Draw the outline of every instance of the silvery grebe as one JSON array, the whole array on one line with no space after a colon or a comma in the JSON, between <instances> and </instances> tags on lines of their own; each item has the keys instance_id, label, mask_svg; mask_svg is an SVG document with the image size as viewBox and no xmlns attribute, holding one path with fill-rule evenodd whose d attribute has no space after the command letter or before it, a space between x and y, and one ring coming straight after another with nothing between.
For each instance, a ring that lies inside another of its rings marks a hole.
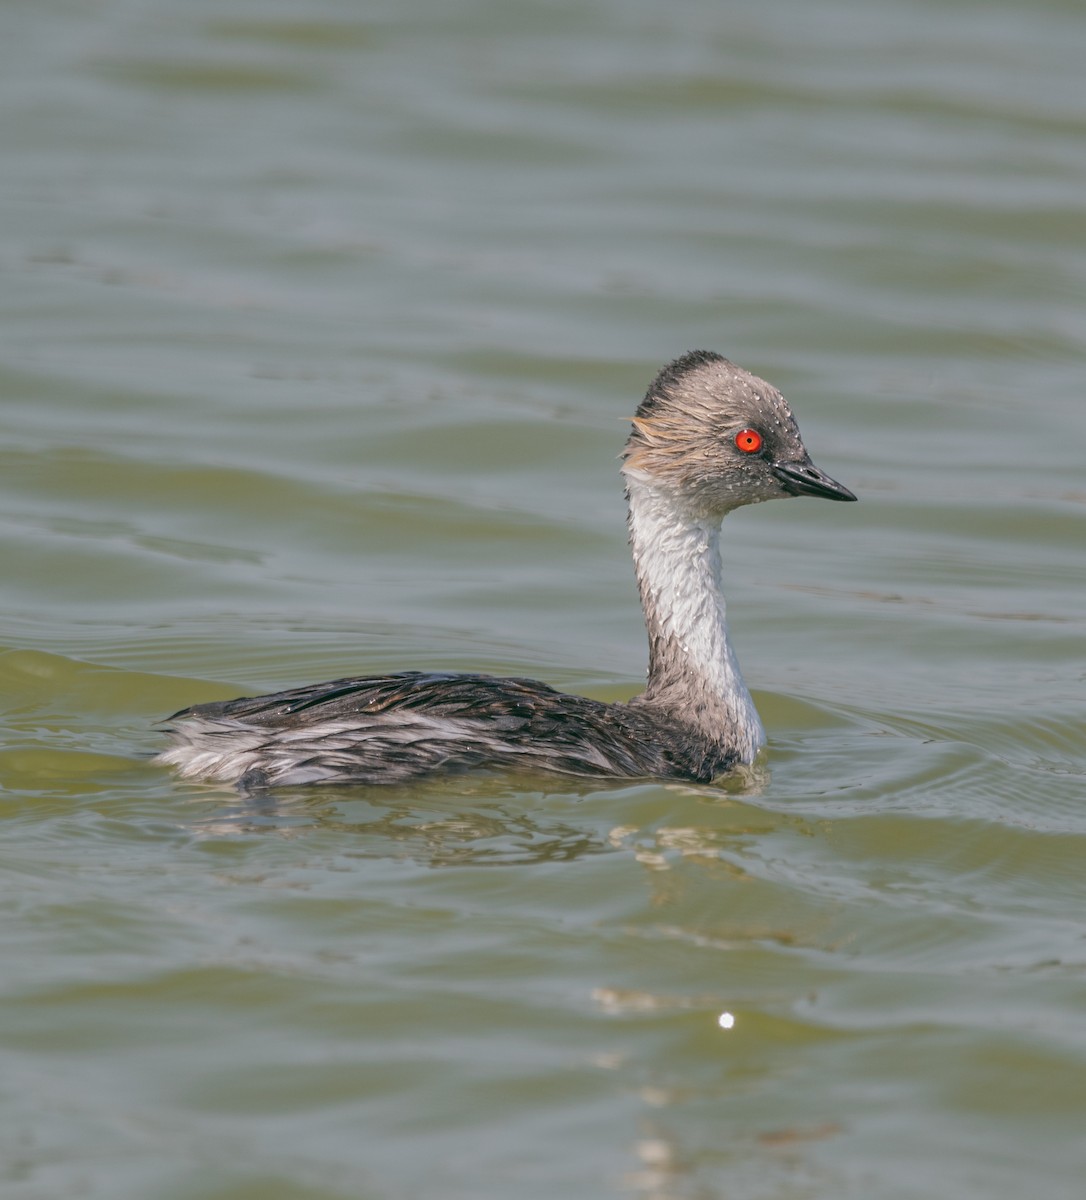
<instances>
[{"instance_id":1,"label":"silvery grebe","mask_svg":"<svg viewBox=\"0 0 1086 1200\"><path fill-rule=\"evenodd\" d=\"M638 409L623 455L630 542L649 641L648 687L627 703L607 703L558 691L534 680L467 674L410 672L342 679L251 698L195 705L168 718L171 745L157 758L189 778L234 783L244 790L317 783L400 783L428 775L477 769L557 773L566 776L663 778L707 782L739 763L752 763L766 737L729 640L719 579L720 520L738 506L800 494L852 502L854 494L812 465L790 408L776 389L717 354L694 350L660 371Z\"/></svg>"}]
</instances>

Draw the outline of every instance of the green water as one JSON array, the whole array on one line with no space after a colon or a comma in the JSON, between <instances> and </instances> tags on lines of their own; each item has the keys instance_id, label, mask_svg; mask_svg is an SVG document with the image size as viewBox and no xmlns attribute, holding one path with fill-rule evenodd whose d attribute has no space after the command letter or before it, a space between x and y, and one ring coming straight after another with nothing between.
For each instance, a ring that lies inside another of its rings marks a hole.
<instances>
[{"instance_id":1,"label":"green water","mask_svg":"<svg viewBox=\"0 0 1086 1200\"><path fill-rule=\"evenodd\" d=\"M25 0L0 15L0 906L0 1192L6 1200L496 1200L571 1197L719 1200L1076 1200L1086 1191L1086 739L1083 731L1086 294L1086 10L1074 3L767 2L411 3ZM627 418L659 365L692 346L720 350L785 390L817 463L861 495L860 505L768 504L730 517L723 540L734 637L771 740L765 776L720 787L559 788L478 779L414 790L291 792L258 801L178 782L150 763L157 718L187 703L365 671L428 666L525 674L608 699L633 693L646 656L627 551L616 459Z\"/></svg>"}]
</instances>

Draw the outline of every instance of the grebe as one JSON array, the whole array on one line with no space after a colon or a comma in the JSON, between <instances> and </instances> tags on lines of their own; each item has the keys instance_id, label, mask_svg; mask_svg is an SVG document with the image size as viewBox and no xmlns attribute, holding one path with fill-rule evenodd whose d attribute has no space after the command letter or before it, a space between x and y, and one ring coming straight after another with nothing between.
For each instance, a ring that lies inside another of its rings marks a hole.
<instances>
[{"instance_id":1,"label":"grebe","mask_svg":"<svg viewBox=\"0 0 1086 1200\"><path fill-rule=\"evenodd\" d=\"M693 350L659 372L637 411L623 455L629 536L649 643L648 686L628 703L608 703L562 692L534 680L469 674L409 672L342 679L256 697L193 706L167 719L172 744L157 757L187 778L233 783L245 790L318 783L396 784L432 774L484 768L574 776L679 779L706 783L737 764L751 764L766 737L729 639L720 587L718 538L722 517L742 505L801 494L852 502L854 494L812 465L790 408L775 388L715 353Z\"/></svg>"}]
</instances>

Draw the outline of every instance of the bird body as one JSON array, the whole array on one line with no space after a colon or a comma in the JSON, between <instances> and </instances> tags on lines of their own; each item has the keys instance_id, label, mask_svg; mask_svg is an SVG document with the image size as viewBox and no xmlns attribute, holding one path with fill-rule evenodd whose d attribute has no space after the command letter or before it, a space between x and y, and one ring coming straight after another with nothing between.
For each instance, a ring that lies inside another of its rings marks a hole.
<instances>
[{"instance_id":1,"label":"bird body","mask_svg":"<svg viewBox=\"0 0 1086 1200\"><path fill-rule=\"evenodd\" d=\"M258 697L199 705L178 715L174 747L164 753L163 760L177 764L186 776L239 783L247 789L284 784L360 782L367 784L400 783L428 775L487 769L509 772L540 772L589 777L675 777L708 781L732 765L736 757L663 714L632 704L613 704L558 691L536 680L450 673L401 672L385 676L349 678Z\"/></svg>"},{"instance_id":2,"label":"bird body","mask_svg":"<svg viewBox=\"0 0 1086 1200\"><path fill-rule=\"evenodd\" d=\"M646 690L628 702L614 704L560 692L534 680L467 674L410 672L342 679L252 698L197 705L168 718L171 744L158 758L184 776L252 788L317 783L400 783L431 775L485 769L590 777L673 778L704 782L755 757L766 738L729 638L720 576L719 529L722 516L744 504L801 493L848 501L856 496L812 465L788 405L776 389L716 354L695 350L661 370L637 411L623 457L630 542L649 641L649 669Z\"/></svg>"}]
</instances>

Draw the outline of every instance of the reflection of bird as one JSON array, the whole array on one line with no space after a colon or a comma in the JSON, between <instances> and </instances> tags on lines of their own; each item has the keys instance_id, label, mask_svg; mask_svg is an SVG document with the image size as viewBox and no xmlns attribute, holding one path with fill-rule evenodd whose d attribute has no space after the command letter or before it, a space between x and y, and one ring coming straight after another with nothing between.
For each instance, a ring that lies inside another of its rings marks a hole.
<instances>
[{"instance_id":1,"label":"reflection of bird","mask_svg":"<svg viewBox=\"0 0 1086 1200\"><path fill-rule=\"evenodd\" d=\"M850 501L856 496L812 465L787 402L773 387L717 355L697 350L663 368L638 409L623 457L630 541L649 642L648 687L628 703L607 703L560 692L534 680L467 674L410 672L343 679L262 696L194 706L170 717L171 744L158 758L189 778L231 782L249 788L327 782L395 783L430 774L486 768L601 777L654 777L707 781L737 763L751 763L765 735L729 640L719 579L718 535L721 518L738 506L781 497L807 495Z\"/></svg>"}]
</instances>

